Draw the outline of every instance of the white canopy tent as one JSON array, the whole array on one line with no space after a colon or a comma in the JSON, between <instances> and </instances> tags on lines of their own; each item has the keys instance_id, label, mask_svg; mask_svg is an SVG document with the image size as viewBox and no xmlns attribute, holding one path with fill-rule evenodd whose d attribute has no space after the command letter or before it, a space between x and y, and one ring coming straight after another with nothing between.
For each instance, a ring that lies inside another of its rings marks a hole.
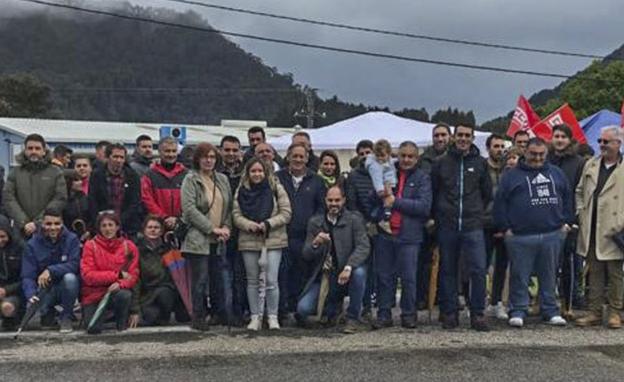
<instances>
[{"instance_id":1,"label":"white canopy tent","mask_svg":"<svg viewBox=\"0 0 624 382\"><path fill-rule=\"evenodd\" d=\"M336 150L354 150L357 142L363 139L369 139L374 141L381 139L387 139L393 147L398 147L401 142L408 140L414 141L419 147L424 148L432 143L432 129L435 124L404 118L385 112L369 112L364 114L317 129L305 130L310 136L314 150L318 153L323 150L329 149ZM278 151L285 151L290 144L292 134L287 134L269 141ZM486 155L485 148L485 143L488 133L476 132L475 143L481 151L481 155Z\"/></svg>"}]
</instances>

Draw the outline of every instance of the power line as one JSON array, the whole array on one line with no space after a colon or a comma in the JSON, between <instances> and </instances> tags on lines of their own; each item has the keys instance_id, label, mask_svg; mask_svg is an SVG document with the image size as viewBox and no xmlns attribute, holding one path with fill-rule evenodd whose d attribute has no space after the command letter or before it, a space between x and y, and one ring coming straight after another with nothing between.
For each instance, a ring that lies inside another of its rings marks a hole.
<instances>
[{"instance_id":1,"label":"power line","mask_svg":"<svg viewBox=\"0 0 624 382\"><path fill-rule=\"evenodd\" d=\"M360 50L335 47L287 40L240 33L188 25L136 16L134 16L95 9L86 8L65 4L61 4L40 0L18 0L24 2L38 4L52 7L68 9L92 14L108 16L123 19L197 31L255 40L327 51L345 53L363 56L382 58L400 61L422 63L468 69L504 73L517 74L562 79L568 79L573 76L559 73L543 72L490 66L467 64L455 62L411 57ZM582 78L577 76L576 78L587 80L602 82L610 82L599 79L586 77Z\"/></svg>"},{"instance_id":2,"label":"power line","mask_svg":"<svg viewBox=\"0 0 624 382\"><path fill-rule=\"evenodd\" d=\"M215 9L226 11L284 20L350 30L417 39L448 43L499 49L519 51L573 57L596 59L605 59L606 56L565 51L544 49L504 44L499 44L477 41L457 39L428 35L394 31L332 22L289 16L222 5L190 0L166 0L166 1Z\"/></svg>"},{"instance_id":3,"label":"power line","mask_svg":"<svg viewBox=\"0 0 624 382\"><path fill-rule=\"evenodd\" d=\"M193 94L210 93L298 93L303 90L280 88L180 88L158 87L151 88L147 87L116 88L96 87L92 87L90 88L52 88L51 91L61 93L189 93Z\"/></svg>"}]
</instances>

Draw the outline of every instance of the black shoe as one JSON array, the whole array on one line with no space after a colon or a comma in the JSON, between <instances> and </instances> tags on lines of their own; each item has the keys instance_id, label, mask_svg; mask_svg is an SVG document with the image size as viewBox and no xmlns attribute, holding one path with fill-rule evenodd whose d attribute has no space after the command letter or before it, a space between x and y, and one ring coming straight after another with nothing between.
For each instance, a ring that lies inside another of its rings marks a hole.
<instances>
[{"instance_id":1,"label":"black shoe","mask_svg":"<svg viewBox=\"0 0 624 382\"><path fill-rule=\"evenodd\" d=\"M442 324L442 328L447 330L456 329L459 325L459 321L457 313L454 313L450 314L444 314L444 316Z\"/></svg>"},{"instance_id":2,"label":"black shoe","mask_svg":"<svg viewBox=\"0 0 624 382\"><path fill-rule=\"evenodd\" d=\"M191 328L200 331L209 331L210 325L205 319L193 319L191 323Z\"/></svg>"},{"instance_id":3,"label":"black shoe","mask_svg":"<svg viewBox=\"0 0 624 382\"><path fill-rule=\"evenodd\" d=\"M393 322L392 319L386 319L388 320L380 319L379 318L373 322L372 325L372 329L375 330L386 328L389 328L393 326Z\"/></svg>"},{"instance_id":4,"label":"black shoe","mask_svg":"<svg viewBox=\"0 0 624 382\"><path fill-rule=\"evenodd\" d=\"M485 317L486 316L480 315L471 315L471 328L479 332L489 332L490 330L489 326Z\"/></svg>"},{"instance_id":5,"label":"black shoe","mask_svg":"<svg viewBox=\"0 0 624 382\"><path fill-rule=\"evenodd\" d=\"M338 321L337 317L333 318L329 318L326 316L322 316L319 322L322 328L329 328L334 327L338 325Z\"/></svg>"},{"instance_id":6,"label":"black shoe","mask_svg":"<svg viewBox=\"0 0 624 382\"><path fill-rule=\"evenodd\" d=\"M401 317L401 325L403 328L410 329L415 329L417 326L417 322L416 317L412 316Z\"/></svg>"}]
</instances>

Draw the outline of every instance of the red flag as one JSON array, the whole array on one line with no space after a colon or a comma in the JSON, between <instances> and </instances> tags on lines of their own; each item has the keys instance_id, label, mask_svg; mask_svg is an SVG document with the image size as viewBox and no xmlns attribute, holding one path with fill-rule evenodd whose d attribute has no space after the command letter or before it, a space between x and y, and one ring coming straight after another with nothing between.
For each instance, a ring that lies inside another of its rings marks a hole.
<instances>
[{"instance_id":1,"label":"red flag","mask_svg":"<svg viewBox=\"0 0 624 382\"><path fill-rule=\"evenodd\" d=\"M539 123L540 118L535 112L528 101L521 95L518 99L516 108L507 132L507 136L514 138L513 137L517 131L524 130L530 131L535 124Z\"/></svg>"},{"instance_id":2,"label":"red flag","mask_svg":"<svg viewBox=\"0 0 624 382\"><path fill-rule=\"evenodd\" d=\"M548 141L552 140L552 129L555 125L564 124L568 125L571 129L575 140L580 143L587 143L587 141L583 131L578 122L571 107L566 103L558 109L545 118L531 129L536 136Z\"/></svg>"}]
</instances>

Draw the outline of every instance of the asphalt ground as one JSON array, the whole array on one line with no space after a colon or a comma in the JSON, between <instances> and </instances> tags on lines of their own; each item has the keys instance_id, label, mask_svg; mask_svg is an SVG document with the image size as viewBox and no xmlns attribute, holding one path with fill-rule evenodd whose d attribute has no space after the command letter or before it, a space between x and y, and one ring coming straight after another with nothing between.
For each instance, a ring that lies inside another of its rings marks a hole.
<instances>
[{"instance_id":1,"label":"asphalt ground","mask_svg":"<svg viewBox=\"0 0 624 382\"><path fill-rule=\"evenodd\" d=\"M285 328L278 332L262 331L253 335L243 329L219 327L204 333L192 331L186 327L144 328L118 333L110 331L97 336L90 336L79 330L67 335L48 331L28 331L18 340L14 340L12 333L0 333L0 381L103 381L114 380L189 381L223 380L240 381L314 381L335 379L343 381L415 380L438 381L470 380L479 381L528 380L573 381L621 381L624 376L624 330L610 330L602 328L551 327L532 317L523 329L511 329L503 322L496 322L489 333L478 333L468 329L468 322L464 317L461 329L443 331L438 324L422 319L417 329L409 330L398 327L349 335L342 334L340 328L322 329Z\"/></svg>"}]
</instances>

